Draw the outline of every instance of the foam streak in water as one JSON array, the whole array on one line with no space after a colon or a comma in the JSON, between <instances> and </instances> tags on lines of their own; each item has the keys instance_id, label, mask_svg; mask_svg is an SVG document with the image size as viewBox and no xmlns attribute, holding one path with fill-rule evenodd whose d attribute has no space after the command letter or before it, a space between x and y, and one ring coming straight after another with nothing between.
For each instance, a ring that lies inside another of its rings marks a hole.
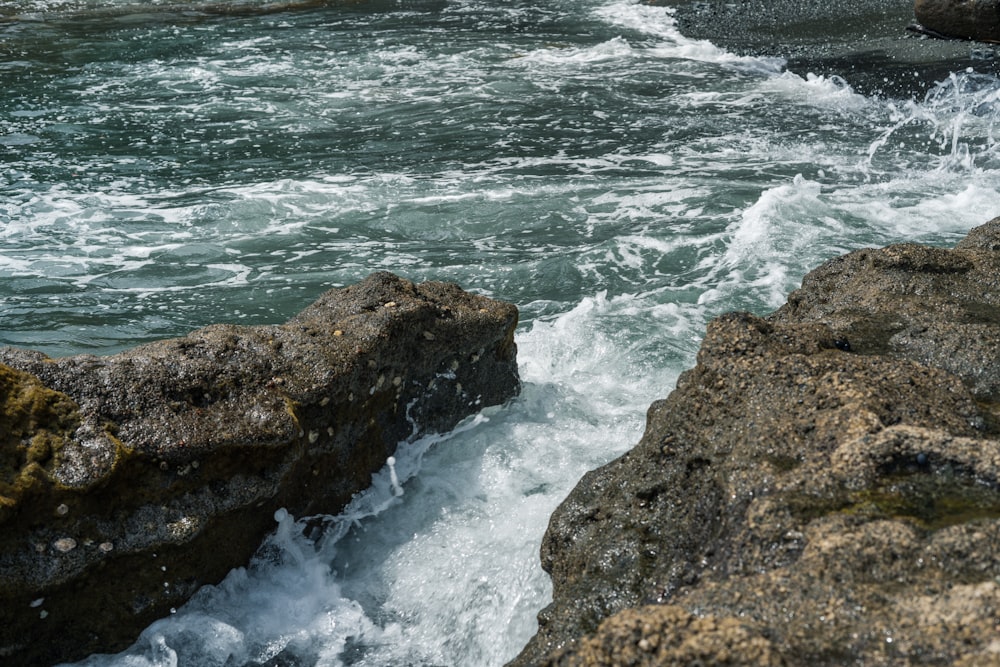
<instances>
[{"instance_id":1,"label":"foam streak in water","mask_svg":"<svg viewBox=\"0 0 1000 667\"><path fill-rule=\"evenodd\" d=\"M652 5L632 0L620 0L611 4L600 7L595 13L601 19L613 25L659 40L653 51L658 57L708 62L766 73L777 73L785 63L781 58L759 58L735 55L704 40L693 40L682 35L677 29L672 8Z\"/></svg>"}]
</instances>

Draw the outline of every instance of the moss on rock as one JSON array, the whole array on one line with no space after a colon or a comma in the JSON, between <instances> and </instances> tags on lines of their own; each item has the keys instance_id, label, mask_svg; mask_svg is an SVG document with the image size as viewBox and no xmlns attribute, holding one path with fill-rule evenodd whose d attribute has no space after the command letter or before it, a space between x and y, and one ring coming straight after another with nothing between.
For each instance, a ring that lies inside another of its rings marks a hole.
<instances>
[{"instance_id":1,"label":"moss on rock","mask_svg":"<svg viewBox=\"0 0 1000 667\"><path fill-rule=\"evenodd\" d=\"M0 525L16 513L27 498L40 494L55 483L50 473L58 463L64 446L80 422L78 405L65 394L45 387L38 378L0 363Z\"/></svg>"}]
</instances>

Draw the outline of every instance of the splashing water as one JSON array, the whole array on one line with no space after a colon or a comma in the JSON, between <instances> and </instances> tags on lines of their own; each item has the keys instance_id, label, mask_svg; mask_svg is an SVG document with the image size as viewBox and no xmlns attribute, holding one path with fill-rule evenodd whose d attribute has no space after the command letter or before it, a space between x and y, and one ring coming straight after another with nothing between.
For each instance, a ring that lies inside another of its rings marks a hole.
<instances>
[{"instance_id":1,"label":"splashing water","mask_svg":"<svg viewBox=\"0 0 1000 667\"><path fill-rule=\"evenodd\" d=\"M133 648L117 656L90 656L82 665L143 667L239 665L500 665L514 656L535 630L535 616L551 595L537 552L550 513L583 474L624 452L640 438L647 405L669 393L680 371L692 365L707 320L727 310L770 311L821 261L857 248L904 240L947 245L1000 211L996 124L1000 84L995 77L956 71L919 101L863 97L845 79L783 72L781 61L738 56L678 33L670 8L614 0L509 2L419 0L403 4L380 2L253 17L120 18L112 21L45 19L0 25L5 106L0 112L0 286L0 341L54 353L111 352L215 322L281 322L330 287L354 282L373 270L391 269L411 279L454 279L466 288L518 303L522 395L447 434L406 443L349 507L331 517L277 516L277 528L253 561L148 628Z\"/></svg>"},{"instance_id":2,"label":"splashing water","mask_svg":"<svg viewBox=\"0 0 1000 667\"><path fill-rule=\"evenodd\" d=\"M879 150L892 150L892 143L896 143L898 149L893 157L897 159L910 142L920 141L922 133L927 144L942 151L935 159L934 170L938 172L950 171L965 174L986 169L991 171L997 168L997 143L995 135L996 113L1000 92L995 78L970 72L954 73L929 91L923 103L908 101L898 109L895 104L889 103L891 125L871 144L868 154L869 166L873 163Z\"/></svg>"}]
</instances>

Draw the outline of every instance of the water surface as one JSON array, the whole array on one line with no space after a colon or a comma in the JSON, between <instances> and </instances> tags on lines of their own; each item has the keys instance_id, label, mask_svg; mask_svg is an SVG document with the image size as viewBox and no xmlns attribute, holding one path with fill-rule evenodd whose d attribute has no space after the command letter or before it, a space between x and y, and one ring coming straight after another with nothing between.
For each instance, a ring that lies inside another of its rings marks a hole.
<instances>
[{"instance_id":1,"label":"water surface","mask_svg":"<svg viewBox=\"0 0 1000 667\"><path fill-rule=\"evenodd\" d=\"M415 280L439 279L518 304L522 316L517 338L524 393L446 436L404 445L398 457L405 493L395 498L385 472L342 518L340 531L316 546L297 536L295 517L281 516L268 558L241 570L147 630L133 649L119 656L91 656L87 665L502 665L528 640L551 591L536 554L550 513L584 472L621 454L639 439L648 403L669 393L680 371L692 365L707 320L727 310L772 311L820 261L854 249L908 240L947 246L1000 211L996 129L1000 83L993 75L955 70L918 100L859 94L847 79L787 72L781 59L740 56L678 32L672 9L614 0L499 2L483 0L379 0L284 12L213 15L169 7L137 13L106 1L2 6L23 19L0 24L0 342L55 354L109 353L215 322L278 323L299 311L325 290L386 269Z\"/></svg>"}]
</instances>

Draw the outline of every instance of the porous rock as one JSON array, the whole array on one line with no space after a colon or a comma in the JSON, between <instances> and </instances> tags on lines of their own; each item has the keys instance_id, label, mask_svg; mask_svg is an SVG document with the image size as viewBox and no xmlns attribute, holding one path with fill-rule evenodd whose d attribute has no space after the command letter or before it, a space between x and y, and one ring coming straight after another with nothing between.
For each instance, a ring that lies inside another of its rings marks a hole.
<instances>
[{"instance_id":1,"label":"porous rock","mask_svg":"<svg viewBox=\"0 0 1000 667\"><path fill-rule=\"evenodd\" d=\"M39 353L11 348L0 349L0 661L5 665L42 665L126 647L147 624L183 603L200 585L217 582L232 568L245 564L274 524L274 512L283 506L296 516L338 512L404 440L426 432L450 430L464 417L514 396L518 383L513 335L517 317L515 306L464 292L455 285L432 282L417 285L387 273L376 273L356 286L330 291L283 326L210 326L182 338L153 343L104 358L88 355L51 359Z\"/></svg>"},{"instance_id":2,"label":"porous rock","mask_svg":"<svg viewBox=\"0 0 1000 667\"><path fill-rule=\"evenodd\" d=\"M512 665L775 664L800 665L1000 664L1000 445L997 412L1000 395L1000 217L976 229L952 250L906 244L855 252L829 262L810 273L781 309L766 317L734 312L710 322L695 367L682 375L670 396L650 406L645 434L633 451L586 475L553 515L541 549L542 564L553 580L553 603L539 614L539 631Z\"/></svg>"}]
</instances>

